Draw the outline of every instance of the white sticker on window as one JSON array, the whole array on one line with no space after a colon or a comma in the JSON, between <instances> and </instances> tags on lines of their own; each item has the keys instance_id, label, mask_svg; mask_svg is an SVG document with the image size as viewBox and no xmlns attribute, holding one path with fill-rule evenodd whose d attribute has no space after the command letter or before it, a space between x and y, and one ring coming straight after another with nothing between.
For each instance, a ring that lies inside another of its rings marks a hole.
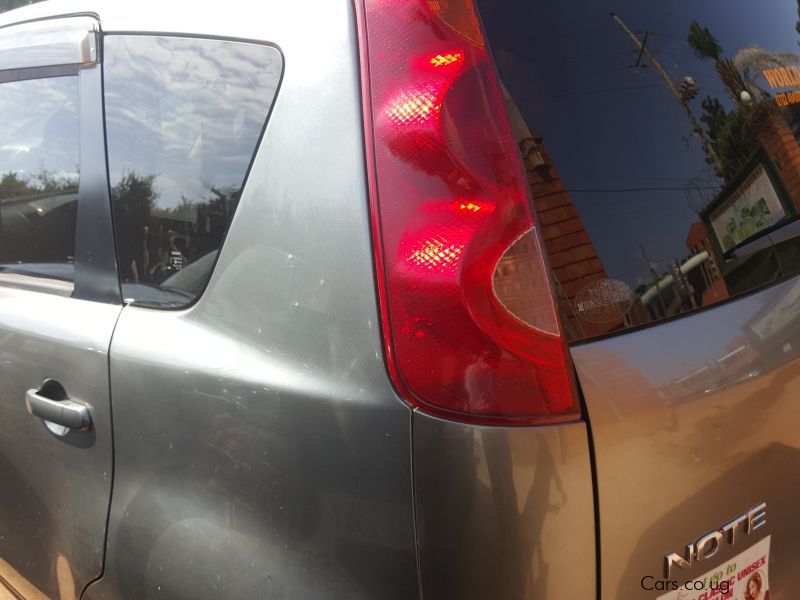
<instances>
[{"instance_id":1,"label":"white sticker on window","mask_svg":"<svg viewBox=\"0 0 800 600\"><path fill-rule=\"evenodd\" d=\"M677 586L671 586L672 592L659 596L657 600L769 600L769 586L768 573L770 536L767 537L721 565L697 578L683 582L675 582Z\"/></svg>"}]
</instances>

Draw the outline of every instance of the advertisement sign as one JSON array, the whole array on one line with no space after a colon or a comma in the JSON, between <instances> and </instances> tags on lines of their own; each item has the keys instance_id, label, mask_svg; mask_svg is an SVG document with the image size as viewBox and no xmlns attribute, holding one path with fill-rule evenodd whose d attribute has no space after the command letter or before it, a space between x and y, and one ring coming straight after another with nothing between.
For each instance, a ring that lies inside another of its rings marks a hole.
<instances>
[{"instance_id":1,"label":"advertisement sign","mask_svg":"<svg viewBox=\"0 0 800 600\"><path fill-rule=\"evenodd\" d=\"M710 222L723 253L749 239L761 231L774 225L786 216L786 212L781 202L780 197L763 165L759 163L749 174L710 215Z\"/></svg>"},{"instance_id":2,"label":"advertisement sign","mask_svg":"<svg viewBox=\"0 0 800 600\"><path fill-rule=\"evenodd\" d=\"M768 574L770 535L756 544L716 568L668 593L658 597L657 600L769 600L769 581Z\"/></svg>"}]
</instances>

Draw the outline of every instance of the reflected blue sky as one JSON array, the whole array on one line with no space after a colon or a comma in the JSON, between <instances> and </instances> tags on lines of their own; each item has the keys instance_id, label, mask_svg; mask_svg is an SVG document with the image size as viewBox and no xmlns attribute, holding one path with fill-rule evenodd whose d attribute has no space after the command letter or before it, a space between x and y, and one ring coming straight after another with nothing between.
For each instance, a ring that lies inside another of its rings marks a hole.
<instances>
[{"instance_id":1,"label":"reflected blue sky","mask_svg":"<svg viewBox=\"0 0 800 600\"><path fill-rule=\"evenodd\" d=\"M279 65L273 62L274 50L265 46L216 40L141 35L137 36L108 36L105 45L105 95L109 136L109 161L112 188L126 172L156 176L154 186L159 195L158 208L171 209L181 204L182 198L194 203L206 199L211 186L220 189L240 187L265 120L270 98L274 95Z\"/></svg>"},{"instance_id":2,"label":"reflected blue sky","mask_svg":"<svg viewBox=\"0 0 800 600\"><path fill-rule=\"evenodd\" d=\"M4 83L0 88L0 173L14 172L18 177L31 178L45 170L59 177L77 177L79 160L78 111L78 78L73 76Z\"/></svg>"}]
</instances>

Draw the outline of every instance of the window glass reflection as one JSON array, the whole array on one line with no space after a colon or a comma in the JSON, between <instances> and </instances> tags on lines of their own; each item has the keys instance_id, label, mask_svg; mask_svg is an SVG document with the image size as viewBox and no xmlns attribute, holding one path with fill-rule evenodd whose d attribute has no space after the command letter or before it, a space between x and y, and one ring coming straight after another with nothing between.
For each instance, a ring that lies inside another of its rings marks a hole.
<instances>
[{"instance_id":1,"label":"window glass reflection","mask_svg":"<svg viewBox=\"0 0 800 600\"><path fill-rule=\"evenodd\" d=\"M0 271L6 274L43 277L68 281L73 280L79 169L78 78L73 76L3 83L0 87L0 177Z\"/></svg>"},{"instance_id":2,"label":"window glass reflection","mask_svg":"<svg viewBox=\"0 0 800 600\"><path fill-rule=\"evenodd\" d=\"M108 36L105 43L106 63L105 93L109 164L120 273L124 296L142 305L179 306L190 302L203 291L239 200L244 179L274 95L281 68L274 48L238 42L171 37L139 36Z\"/></svg>"},{"instance_id":3,"label":"window glass reflection","mask_svg":"<svg viewBox=\"0 0 800 600\"><path fill-rule=\"evenodd\" d=\"M702 3L680 0L659 5L628 0L613 2L581 0L565 3L527 2L523 0L477 0L503 82L555 280L566 331L573 341L654 322L718 302L800 272L800 239L793 225L800 207L800 31L796 0L714 2Z\"/></svg>"}]
</instances>

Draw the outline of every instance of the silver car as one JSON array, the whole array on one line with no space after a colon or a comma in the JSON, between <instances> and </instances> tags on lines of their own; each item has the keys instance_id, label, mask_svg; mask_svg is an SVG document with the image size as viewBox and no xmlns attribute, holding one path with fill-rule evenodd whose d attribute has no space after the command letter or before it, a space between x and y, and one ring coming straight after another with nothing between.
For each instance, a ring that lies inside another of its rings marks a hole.
<instances>
[{"instance_id":1,"label":"silver car","mask_svg":"<svg viewBox=\"0 0 800 600\"><path fill-rule=\"evenodd\" d=\"M794 600L800 580L800 19L795 0L674 0L657 4L628 0L326 0L205 3L140 1L53 0L4 12L0 22L0 600L226 599Z\"/></svg>"}]
</instances>

